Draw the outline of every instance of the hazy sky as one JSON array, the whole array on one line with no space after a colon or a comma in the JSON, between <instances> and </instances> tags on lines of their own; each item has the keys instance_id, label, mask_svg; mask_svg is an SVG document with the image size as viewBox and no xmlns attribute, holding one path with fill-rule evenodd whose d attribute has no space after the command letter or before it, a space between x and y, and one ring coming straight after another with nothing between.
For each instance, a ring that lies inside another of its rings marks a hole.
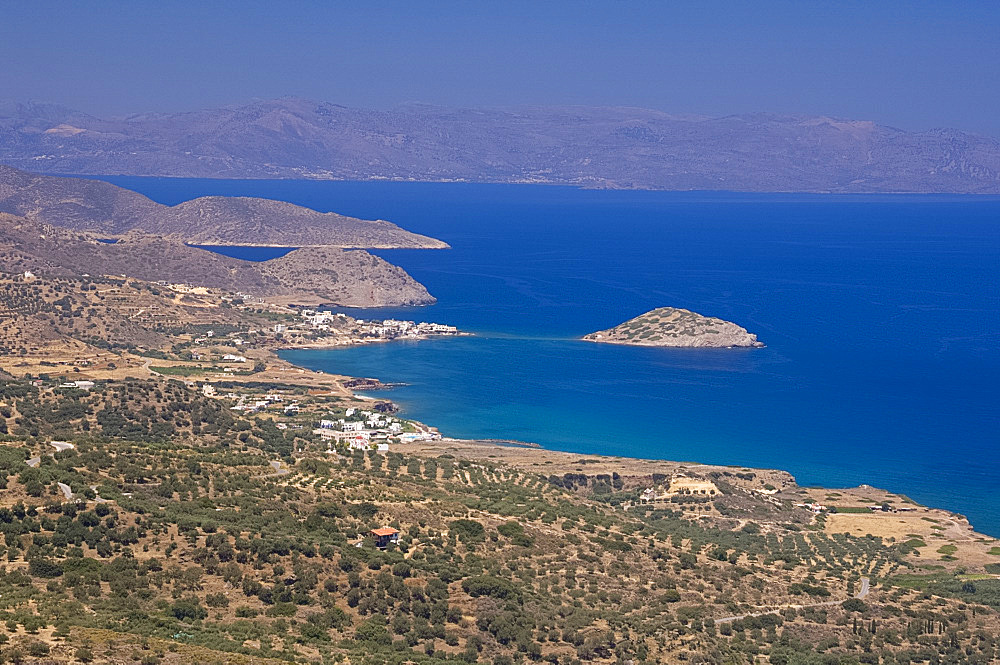
<instances>
[{"instance_id":1,"label":"hazy sky","mask_svg":"<svg viewBox=\"0 0 1000 665\"><path fill-rule=\"evenodd\" d=\"M644 106L670 112L715 115L760 111L819 114L872 120L912 130L949 126L1000 136L1000 2L870 0L864 2L747 0L743 2L568 2L546 1L430 2L158 1L113 2L10 0L0 3L0 99L56 102L100 115L186 110L291 94L354 106L385 107L410 100L445 105L583 104Z\"/></svg>"}]
</instances>

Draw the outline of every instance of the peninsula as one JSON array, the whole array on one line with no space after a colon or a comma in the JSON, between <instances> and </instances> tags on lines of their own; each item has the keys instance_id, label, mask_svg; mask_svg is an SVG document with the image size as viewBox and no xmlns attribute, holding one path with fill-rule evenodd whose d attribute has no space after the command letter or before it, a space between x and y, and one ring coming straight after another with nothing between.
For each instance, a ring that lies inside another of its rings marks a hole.
<instances>
[{"instance_id":1,"label":"peninsula","mask_svg":"<svg viewBox=\"0 0 1000 665\"><path fill-rule=\"evenodd\" d=\"M449 245L437 239L410 232L384 220L364 220L333 213L324 213L287 202L251 197L207 196L169 206L157 203L137 192L98 180L40 175L0 165L0 211L23 217L31 221L79 232L91 232L104 239L124 239L136 235L150 235L194 245L232 245L298 247L334 247L344 249L445 249Z\"/></svg>"},{"instance_id":2,"label":"peninsula","mask_svg":"<svg viewBox=\"0 0 1000 665\"><path fill-rule=\"evenodd\" d=\"M313 210L288 203L255 198L205 197L172 206L161 205L136 192L101 181L38 175L0 166L0 273L30 273L48 277L107 276L132 278L162 286L178 285L227 291L246 299L312 306L330 304L351 307L375 307L431 304L436 299L402 269L364 250L369 249L402 248L440 249L449 247L442 241L406 231L389 222L362 220ZM236 259L199 248L199 244L295 247L284 256L263 262Z\"/></svg>"},{"instance_id":3,"label":"peninsula","mask_svg":"<svg viewBox=\"0 0 1000 665\"><path fill-rule=\"evenodd\" d=\"M757 336L737 324L713 317L709 317L681 308L661 307L629 320L615 327L585 335L583 340L603 343L645 346L704 348L763 347L763 343L757 340Z\"/></svg>"}]
</instances>

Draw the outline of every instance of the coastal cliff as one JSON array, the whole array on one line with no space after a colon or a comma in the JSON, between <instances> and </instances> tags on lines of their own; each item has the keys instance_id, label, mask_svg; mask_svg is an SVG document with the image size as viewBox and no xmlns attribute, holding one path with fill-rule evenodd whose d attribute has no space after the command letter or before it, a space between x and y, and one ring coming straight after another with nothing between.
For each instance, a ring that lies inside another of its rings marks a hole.
<instances>
[{"instance_id":1,"label":"coastal cliff","mask_svg":"<svg viewBox=\"0 0 1000 665\"><path fill-rule=\"evenodd\" d=\"M644 346L702 348L763 347L763 343L757 340L756 336L737 324L713 317L707 317L689 310L663 306L634 318L615 327L585 335L582 340L604 343Z\"/></svg>"}]
</instances>

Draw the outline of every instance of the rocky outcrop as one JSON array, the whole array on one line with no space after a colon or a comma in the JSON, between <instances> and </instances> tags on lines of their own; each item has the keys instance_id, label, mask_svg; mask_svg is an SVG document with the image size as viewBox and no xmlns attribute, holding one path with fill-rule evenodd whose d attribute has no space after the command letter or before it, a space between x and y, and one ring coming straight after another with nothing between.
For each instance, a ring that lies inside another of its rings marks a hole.
<instances>
[{"instance_id":1,"label":"rocky outcrop","mask_svg":"<svg viewBox=\"0 0 1000 665\"><path fill-rule=\"evenodd\" d=\"M705 348L759 347L765 346L756 336L737 324L713 317L708 317L680 308L665 307L655 309L613 328L588 334L582 339L593 342L643 346Z\"/></svg>"}]
</instances>

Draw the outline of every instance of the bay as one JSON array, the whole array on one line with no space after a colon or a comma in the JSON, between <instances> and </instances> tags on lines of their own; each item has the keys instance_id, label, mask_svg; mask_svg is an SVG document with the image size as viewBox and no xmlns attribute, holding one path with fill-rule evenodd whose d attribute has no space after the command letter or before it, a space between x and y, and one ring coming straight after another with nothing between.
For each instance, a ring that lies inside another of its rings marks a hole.
<instances>
[{"instance_id":1,"label":"bay","mask_svg":"<svg viewBox=\"0 0 1000 665\"><path fill-rule=\"evenodd\" d=\"M460 438L517 438L562 450L788 469L804 484L840 486L868 483L968 515L978 530L1000 536L1000 404L1000 199L947 196L865 196L595 191L556 187L503 185L106 178L169 204L204 195L263 196L360 217L389 219L410 230L447 240L453 249L381 251L377 253L405 268L440 300L433 307L351 313L363 317L398 317L455 324L476 337L326 350L286 351L282 356L305 367L408 384L390 393L407 414ZM738 322L768 345L758 350L677 350L595 345L576 338L659 306L676 306Z\"/></svg>"}]
</instances>

